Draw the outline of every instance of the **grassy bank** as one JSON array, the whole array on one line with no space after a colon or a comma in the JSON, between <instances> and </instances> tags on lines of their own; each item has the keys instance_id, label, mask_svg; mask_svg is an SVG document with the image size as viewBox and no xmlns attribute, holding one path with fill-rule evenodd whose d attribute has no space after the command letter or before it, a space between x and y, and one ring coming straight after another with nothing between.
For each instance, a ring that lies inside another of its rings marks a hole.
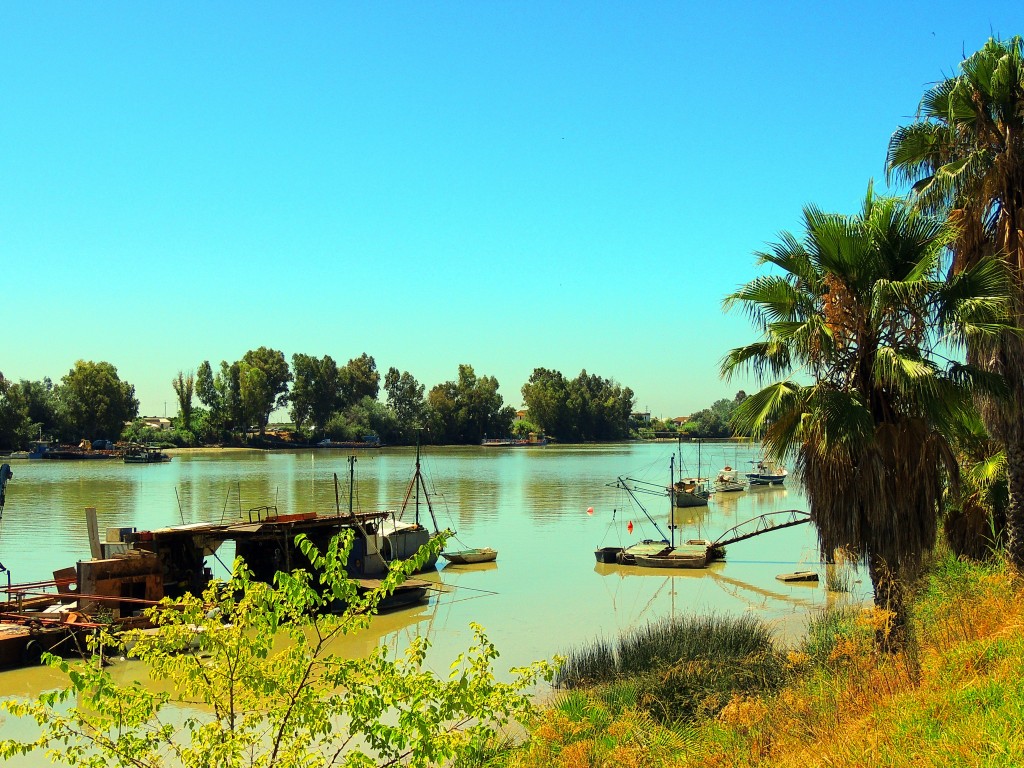
<instances>
[{"instance_id":1,"label":"grassy bank","mask_svg":"<svg viewBox=\"0 0 1024 768\"><path fill-rule=\"evenodd\" d=\"M659 643L667 649L673 642L686 654L667 665L650 644L637 656L657 660L649 669L626 671L619 659L631 640L614 647L598 645L571 654L563 682L592 683L563 692L532 729L528 743L497 758L493 764L526 768L557 766L831 766L1016 766L1024 764L1024 583L1002 566L970 564L946 556L934 564L912 603L913 641L904 653L877 653L872 638L888 617L875 610L849 609L816 617L801 648L787 651L772 645L749 644L751 627L723 621L704 629L707 642L689 647L677 637Z\"/></svg>"}]
</instances>

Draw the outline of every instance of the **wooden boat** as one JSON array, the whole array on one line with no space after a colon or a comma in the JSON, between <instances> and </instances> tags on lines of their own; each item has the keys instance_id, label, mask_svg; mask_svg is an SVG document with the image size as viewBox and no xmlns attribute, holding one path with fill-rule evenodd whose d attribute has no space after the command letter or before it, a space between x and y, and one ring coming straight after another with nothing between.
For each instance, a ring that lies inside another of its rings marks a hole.
<instances>
[{"instance_id":1,"label":"wooden boat","mask_svg":"<svg viewBox=\"0 0 1024 768\"><path fill-rule=\"evenodd\" d=\"M781 465L766 459L761 459L753 463L754 471L746 474L749 483L753 486L782 485L789 474L785 467Z\"/></svg>"},{"instance_id":2,"label":"wooden boat","mask_svg":"<svg viewBox=\"0 0 1024 768\"><path fill-rule=\"evenodd\" d=\"M450 564L462 565L482 563L495 561L497 557L497 551L491 548L476 548L457 551L445 552L441 552L441 556L448 560Z\"/></svg>"},{"instance_id":3,"label":"wooden boat","mask_svg":"<svg viewBox=\"0 0 1024 768\"><path fill-rule=\"evenodd\" d=\"M775 577L779 580L788 583L799 582L819 582L819 574L814 571L804 570L790 573L780 574Z\"/></svg>"}]
</instances>

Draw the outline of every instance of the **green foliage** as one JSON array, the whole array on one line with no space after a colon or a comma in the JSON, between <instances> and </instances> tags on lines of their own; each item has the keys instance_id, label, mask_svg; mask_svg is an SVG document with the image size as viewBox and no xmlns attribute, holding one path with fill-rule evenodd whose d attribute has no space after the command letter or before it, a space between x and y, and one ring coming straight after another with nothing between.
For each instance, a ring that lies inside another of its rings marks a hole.
<instances>
[{"instance_id":1,"label":"green foliage","mask_svg":"<svg viewBox=\"0 0 1024 768\"><path fill-rule=\"evenodd\" d=\"M531 721L536 712L524 690L552 675L553 667L544 661L513 671L512 683L498 683L491 667L498 654L479 626L473 625L474 644L455 659L446 678L436 675L425 663L430 641L417 637L403 655L391 659L387 646L377 647L364 659L344 659L329 652L332 639L365 629L377 604L443 543L440 538L423 547L416 558L393 565L380 588L364 593L345 573L344 564L353 546L351 533L345 533L321 552L302 536L296 541L310 560L313 572L279 573L273 585L253 581L243 562L236 561L229 582L213 584L202 596L168 600L149 613L158 630L154 635L132 630L119 638L103 632L93 648L111 651L133 642L132 653L146 663L156 686L117 683L98 658L83 666L49 656L46 662L69 677L69 688L28 701L7 698L0 705L14 716L35 718L42 734L32 742L0 740L0 758L46 750L48 757L87 768L106 766L149 766L297 768L310 766L445 765L475 755L495 730ZM344 605L339 615L322 612L330 605Z\"/></svg>"},{"instance_id":2,"label":"green foliage","mask_svg":"<svg viewBox=\"0 0 1024 768\"><path fill-rule=\"evenodd\" d=\"M478 377L471 365L461 364L457 381L450 381L435 386L428 395L430 431L437 441L453 444L478 443L486 436L504 436L510 433L515 411L512 407L504 405L503 397L498 393L499 384L496 378L489 376Z\"/></svg>"},{"instance_id":3,"label":"green foliage","mask_svg":"<svg viewBox=\"0 0 1024 768\"><path fill-rule=\"evenodd\" d=\"M530 418L544 433L564 442L620 440L629 436L630 418L634 405L634 397L631 389L622 387L613 381L582 371L576 379L568 380L560 372L537 367L522 388L523 401L529 410Z\"/></svg>"},{"instance_id":4,"label":"green foliage","mask_svg":"<svg viewBox=\"0 0 1024 768\"><path fill-rule=\"evenodd\" d=\"M114 440L119 438L125 423L134 419L138 414L139 405L133 385L121 381L114 366L106 362L95 362L79 360L71 370L63 377L55 392L61 417L65 423L78 432L72 439L87 438L91 440L99 438Z\"/></svg>"}]
</instances>

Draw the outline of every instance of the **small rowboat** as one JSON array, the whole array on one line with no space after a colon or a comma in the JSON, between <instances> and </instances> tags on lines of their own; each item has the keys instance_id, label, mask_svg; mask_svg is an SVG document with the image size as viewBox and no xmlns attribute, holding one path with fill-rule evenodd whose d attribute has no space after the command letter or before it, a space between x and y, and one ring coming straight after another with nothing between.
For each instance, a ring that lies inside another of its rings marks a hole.
<instances>
[{"instance_id":1,"label":"small rowboat","mask_svg":"<svg viewBox=\"0 0 1024 768\"><path fill-rule=\"evenodd\" d=\"M789 583L798 582L819 582L818 572L805 570L788 573L780 574L775 577L781 581Z\"/></svg>"},{"instance_id":2,"label":"small rowboat","mask_svg":"<svg viewBox=\"0 0 1024 768\"><path fill-rule=\"evenodd\" d=\"M450 564L462 565L482 563L495 561L497 556L497 551L490 548L478 548L449 552L442 552L441 556L448 560Z\"/></svg>"}]
</instances>

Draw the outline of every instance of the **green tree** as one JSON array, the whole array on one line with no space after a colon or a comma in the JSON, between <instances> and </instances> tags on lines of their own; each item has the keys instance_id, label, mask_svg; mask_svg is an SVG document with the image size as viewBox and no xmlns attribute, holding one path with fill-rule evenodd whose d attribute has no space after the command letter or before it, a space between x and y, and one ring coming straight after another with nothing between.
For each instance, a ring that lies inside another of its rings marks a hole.
<instances>
[{"instance_id":1,"label":"green tree","mask_svg":"<svg viewBox=\"0 0 1024 768\"><path fill-rule=\"evenodd\" d=\"M417 428L422 427L425 420L426 401L424 397L425 387L421 384L407 371L399 372L397 368L391 366L385 375L384 388L387 395L387 403L394 412L402 438L407 440L413 437Z\"/></svg>"},{"instance_id":2,"label":"green tree","mask_svg":"<svg viewBox=\"0 0 1024 768\"><path fill-rule=\"evenodd\" d=\"M113 440L119 438L124 426L138 415L139 404L132 385L119 379L116 367L107 362L95 362L79 360L71 370L63 377L56 391L56 396L64 419L77 438L104 438Z\"/></svg>"},{"instance_id":3,"label":"green tree","mask_svg":"<svg viewBox=\"0 0 1024 768\"><path fill-rule=\"evenodd\" d=\"M294 379L289 398L291 403L290 413L297 430L301 430L303 425L307 420L311 422L315 433L322 433L338 405L340 384L339 369L333 358L327 355L320 359L304 354L294 354L292 358L292 367Z\"/></svg>"},{"instance_id":4,"label":"green tree","mask_svg":"<svg viewBox=\"0 0 1024 768\"><path fill-rule=\"evenodd\" d=\"M561 372L544 368L535 368L528 380L521 388L523 402L529 413L530 420L539 426L546 434L563 441L571 440L573 427L567 405L568 395L568 383Z\"/></svg>"},{"instance_id":5,"label":"green tree","mask_svg":"<svg viewBox=\"0 0 1024 768\"><path fill-rule=\"evenodd\" d=\"M726 308L741 307L764 333L762 340L731 351L721 364L724 376L749 368L762 379L781 379L744 400L736 410L733 422L762 439L767 453L778 460L795 451L799 478L809 501L824 558L840 547L856 552L867 562L878 605L894 612L892 642L900 642L905 622L903 588L934 543L945 476L957 479L958 468L948 439L978 390L997 388L999 380L971 366L949 361L940 355L959 348L967 338L993 338L1002 327L1008 304L1005 275L998 263L987 259L945 280L942 256L953 235L951 228L910 208L903 200L875 197L870 186L860 215L826 214L811 206L804 210L804 240L785 232L769 252L759 254L759 263L776 265L782 274L759 277L725 299Z\"/></svg>"},{"instance_id":6,"label":"green tree","mask_svg":"<svg viewBox=\"0 0 1024 768\"><path fill-rule=\"evenodd\" d=\"M177 375L171 382L178 401L179 415L183 429L190 432L192 428L193 394L195 385L195 375L190 371L187 375L180 370Z\"/></svg>"},{"instance_id":7,"label":"green tree","mask_svg":"<svg viewBox=\"0 0 1024 768\"><path fill-rule=\"evenodd\" d=\"M298 542L311 561L312 570L276 574L274 586L257 582L238 559L229 582L215 583L200 597L185 596L150 611L157 633L130 632L122 639L101 635L104 650L120 649L124 641L135 643L131 652L143 661L157 686L117 683L98 655L93 663L78 665L48 656L48 663L68 677L69 687L28 702L8 697L0 708L38 721L42 735L30 742L0 740L0 759L46 749L48 757L86 768L117 766L140 768L174 765L195 768L218 766L277 768L408 765L418 768L454 764L476 757L480 744L513 722L530 723L537 712L524 690L553 675L553 665L542 662L512 672L512 683L496 682L492 664L499 653L475 624L473 645L455 659L446 678L437 676L424 661L430 641L416 637L403 655L392 658L386 645L375 647L364 660L333 655L330 645L340 636L365 630L380 601L441 546L440 538L425 546L416 558L394 564L380 587L366 594L344 573L353 540L350 533L334 539L323 554L301 536ZM324 610L332 606L345 606L338 615Z\"/></svg>"},{"instance_id":8,"label":"green tree","mask_svg":"<svg viewBox=\"0 0 1024 768\"><path fill-rule=\"evenodd\" d=\"M250 421L256 423L261 439L264 435L270 415L275 408L286 407L288 400L288 384L293 379L286 360L282 351L262 347L246 352L239 364L239 392L242 408L246 423L242 425L247 428Z\"/></svg>"},{"instance_id":9,"label":"green tree","mask_svg":"<svg viewBox=\"0 0 1024 768\"><path fill-rule=\"evenodd\" d=\"M478 377L471 365L461 364L457 381L450 381L435 386L428 395L428 403L433 414L433 431L443 442L464 444L480 442L486 435L509 435L515 414L515 409L504 405L502 396L498 394L499 382L492 376Z\"/></svg>"},{"instance_id":10,"label":"green tree","mask_svg":"<svg viewBox=\"0 0 1024 768\"><path fill-rule=\"evenodd\" d=\"M26 445L32 436L32 423L30 419L28 404L23 396L19 385L8 382L0 372L0 448L13 449Z\"/></svg>"},{"instance_id":11,"label":"green tree","mask_svg":"<svg viewBox=\"0 0 1024 768\"><path fill-rule=\"evenodd\" d=\"M923 96L915 123L898 129L890 140L887 161L890 177L913 184L914 201L925 211L943 213L956 228L954 270L967 269L984 257L995 254L1003 260L1013 278L1013 309L1016 327L1024 327L1024 113L1024 61L1021 36L1004 41L992 38L979 50L961 62L959 74L943 79ZM1010 402L992 404L983 411L990 431L1005 444L1010 499L1007 511L1007 548L1011 560L1018 569L1024 569L1024 340L1016 332L1007 332L995 350L969 348L970 359L1005 376L1010 386Z\"/></svg>"},{"instance_id":12,"label":"green tree","mask_svg":"<svg viewBox=\"0 0 1024 768\"><path fill-rule=\"evenodd\" d=\"M221 361L219 372L215 375L209 362L204 360L199 366L196 373L195 391L198 398L209 410L206 418L207 432L215 434L220 439L233 431L236 426L246 426L242 411L240 388L240 367L238 363L230 365L225 361Z\"/></svg>"},{"instance_id":13,"label":"green tree","mask_svg":"<svg viewBox=\"0 0 1024 768\"><path fill-rule=\"evenodd\" d=\"M377 398L379 393L380 375L377 370L375 361L373 357L363 353L360 357L349 360L339 372L340 405L342 409L357 403L365 397Z\"/></svg>"}]
</instances>

